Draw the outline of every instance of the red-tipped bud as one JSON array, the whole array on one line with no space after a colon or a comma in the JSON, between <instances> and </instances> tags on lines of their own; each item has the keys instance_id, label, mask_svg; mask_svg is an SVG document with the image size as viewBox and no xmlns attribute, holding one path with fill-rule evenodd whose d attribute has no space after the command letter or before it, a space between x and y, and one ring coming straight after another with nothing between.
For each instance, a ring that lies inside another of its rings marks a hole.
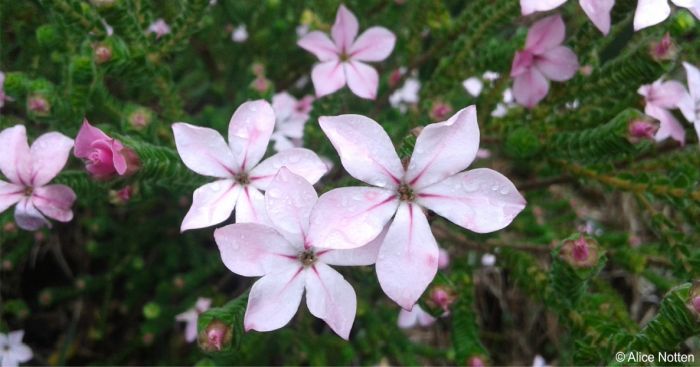
<instances>
[{"instance_id":1,"label":"red-tipped bud","mask_svg":"<svg viewBox=\"0 0 700 367\"><path fill-rule=\"evenodd\" d=\"M38 95L33 95L28 98L27 103L27 109L34 114L38 116L48 116L51 110L51 106L48 100L44 96L36 94Z\"/></svg>"},{"instance_id":2,"label":"red-tipped bud","mask_svg":"<svg viewBox=\"0 0 700 367\"><path fill-rule=\"evenodd\" d=\"M670 60L674 59L678 53L678 49L671 38L669 33L666 33L661 40L656 42L652 42L650 45L649 51L653 59L657 61Z\"/></svg>"},{"instance_id":3,"label":"red-tipped bud","mask_svg":"<svg viewBox=\"0 0 700 367\"><path fill-rule=\"evenodd\" d=\"M632 143L637 143L643 140L653 140L656 133L659 127L658 123L653 122L645 120L634 120L629 123L628 128L628 140Z\"/></svg>"},{"instance_id":4,"label":"red-tipped bud","mask_svg":"<svg viewBox=\"0 0 700 367\"><path fill-rule=\"evenodd\" d=\"M585 268L594 266L597 262L599 257L599 253L598 246L595 240L588 238L581 234L576 240L566 240L561 250L561 255L563 259L573 266L579 268Z\"/></svg>"},{"instance_id":5,"label":"red-tipped bud","mask_svg":"<svg viewBox=\"0 0 700 367\"><path fill-rule=\"evenodd\" d=\"M207 352L217 352L221 350L231 343L232 337L231 329L224 323L218 320L213 320L199 335L198 342L201 349Z\"/></svg>"}]
</instances>

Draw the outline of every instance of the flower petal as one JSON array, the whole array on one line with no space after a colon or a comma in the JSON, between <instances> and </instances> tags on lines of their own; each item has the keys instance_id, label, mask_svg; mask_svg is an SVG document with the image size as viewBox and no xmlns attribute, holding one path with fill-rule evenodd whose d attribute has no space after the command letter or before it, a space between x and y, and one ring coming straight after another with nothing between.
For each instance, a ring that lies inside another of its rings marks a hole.
<instances>
[{"instance_id":1,"label":"flower petal","mask_svg":"<svg viewBox=\"0 0 700 367\"><path fill-rule=\"evenodd\" d=\"M330 265L347 266L362 266L375 264L380 247L383 242L389 227L387 224L381 233L369 243L363 246L357 248L345 250L322 250L317 253L318 258L323 262Z\"/></svg>"},{"instance_id":2,"label":"flower petal","mask_svg":"<svg viewBox=\"0 0 700 367\"><path fill-rule=\"evenodd\" d=\"M519 76L514 78L513 91L513 95L517 103L529 108L532 108L536 105L547 95L549 88L549 82L540 71L535 68L531 68L531 69Z\"/></svg>"},{"instance_id":3,"label":"flower petal","mask_svg":"<svg viewBox=\"0 0 700 367\"><path fill-rule=\"evenodd\" d=\"M325 264L318 262L308 271L306 271L306 296L307 306L312 314L317 317L324 320L336 334L347 340L349 336L354 320L356 311L356 295L351 285L344 279L342 275Z\"/></svg>"},{"instance_id":4,"label":"flower petal","mask_svg":"<svg viewBox=\"0 0 700 367\"><path fill-rule=\"evenodd\" d=\"M535 65L546 78L556 81L565 81L572 78L576 73L579 67L579 65L577 57L570 48L563 46L559 46L545 52L536 58Z\"/></svg>"},{"instance_id":5,"label":"flower petal","mask_svg":"<svg viewBox=\"0 0 700 367\"><path fill-rule=\"evenodd\" d=\"M89 153L93 149L92 146L93 142L100 140L108 141L113 140L101 130L91 125L85 118L81 127L75 139L75 144L74 155L79 158L87 158Z\"/></svg>"},{"instance_id":6,"label":"flower petal","mask_svg":"<svg viewBox=\"0 0 700 367\"><path fill-rule=\"evenodd\" d=\"M654 137L656 141L662 141L670 137L677 141L682 145L685 143L685 130L676 118L666 109L652 105L647 105L645 109L645 114L660 120L660 125Z\"/></svg>"},{"instance_id":7,"label":"flower petal","mask_svg":"<svg viewBox=\"0 0 700 367\"><path fill-rule=\"evenodd\" d=\"M223 178L232 177L237 172L234 158L229 148L223 138L217 131L210 128L200 127L180 122L172 125L176 145L178 153L186 166L193 171L203 175Z\"/></svg>"},{"instance_id":8,"label":"flower petal","mask_svg":"<svg viewBox=\"0 0 700 367\"><path fill-rule=\"evenodd\" d=\"M269 331L281 328L289 322L297 311L304 291L305 279L302 267L285 267L279 271L265 275L252 286L249 297L244 322L245 330Z\"/></svg>"},{"instance_id":9,"label":"flower petal","mask_svg":"<svg viewBox=\"0 0 700 367\"><path fill-rule=\"evenodd\" d=\"M331 94L342 88L346 83L345 71L342 63L336 60L331 60L315 65L312 70L312 80L317 97L320 97Z\"/></svg>"},{"instance_id":10,"label":"flower petal","mask_svg":"<svg viewBox=\"0 0 700 367\"><path fill-rule=\"evenodd\" d=\"M388 135L378 123L369 118L359 115L341 115L332 117L324 116L319 118L320 126L338 152L344 167L352 176L371 185L390 188L398 187L404 174L403 167L399 158Z\"/></svg>"},{"instance_id":11,"label":"flower petal","mask_svg":"<svg viewBox=\"0 0 700 367\"><path fill-rule=\"evenodd\" d=\"M342 53L348 53L351 46L358 32L359 25L357 19L354 14L341 4L337 12L335 22L331 30L331 34L338 51Z\"/></svg>"},{"instance_id":12,"label":"flower petal","mask_svg":"<svg viewBox=\"0 0 700 367\"><path fill-rule=\"evenodd\" d=\"M560 45L565 40L565 26L560 14L556 14L542 19L533 24L533 26L529 29L525 45L525 49L533 54L538 55L550 49Z\"/></svg>"},{"instance_id":13,"label":"flower petal","mask_svg":"<svg viewBox=\"0 0 700 367\"><path fill-rule=\"evenodd\" d=\"M72 220L73 214L71 208L76 199L76 195L70 187L63 185L48 185L41 187L35 188L31 198L34 206L42 213L49 218L62 222L68 222Z\"/></svg>"},{"instance_id":14,"label":"flower petal","mask_svg":"<svg viewBox=\"0 0 700 367\"><path fill-rule=\"evenodd\" d=\"M386 295L405 309L410 311L437 273L439 252L438 247L427 220L420 207L410 203L402 203L399 208L380 249L376 265L376 270L379 282Z\"/></svg>"},{"instance_id":15,"label":"flower petal","mask_svg":"<svg viewBox=\"0 0 700 367\"><path fill-rule=\"evenodd\" d=\"M473 105L460 110L446 121L427 125L418 136L406 175L406 182L415 188L420 188L430 185L467 168L474 159L478 150L480 135L476 112L476 107Z\"/></svg>"},{"instance_id":16,"label":"flower petal","mask_svg":"<svg viewBox=\"0 0 700 367\"><path fill-rule=\"evenodd\" d=\"M548 11L556 8L567 1L565 0L520 0L521 11L522 15L528 15L533 13L543 11Z\"/></svg>"},{"instance_id":17,"label":"flower petal","mask_svg":"<svg viewBox=\"0 0 700 367\"><path fill-rule=\"evenodd\" d=\"M579 4L588 17L599 30L605 35L609 33L611 22L611 18L610 13L616 0L579 0Z\"/></svg>"},{"instance_id":18,"label":"flower petal","mask_svg":"<svg viewBox=\"0 0 700 367\"><path fill-rule=\"evenodd\" d=\"M7 179L13 183L18 184L29 185L31 180L31 158L30 149L28 145L25 127L22 125L17 125L13 127L4 129L0 134L0 169Z\"/></svg>"},{"instance_id":19,"label":"flower petal","mask_svg":"<svg viewBox=\"0 0 700 367\"><path fill-rule=\"evenodd\" d=\"M51 132L42 135L35 140L30 149L32 162L32 185L36 187L44 185L53 179L64 167L69 157L70 152L73 147L73 140L62 134L55 132Z\"/></svg>"},{"instance_id":20,"label":"flower petal","mask_svg":"<svg viewBox=\"0 0 700 367\"><path fill-rule=\"evenodd\" d=\"M688 93L683 85L679 82L674 80L664 81L663 82L659 80L653 83L650 88L647 89L646 99L647 103L661 108L670 109L678 107L679 102L683 101L688 97Z\"/></svg>"},{"instance_id":21,"label":"flower petal","mask_svg":"<svg viewBox=\"0 0 700 367\"><path fill-rule=\"evenodd\" d=\"M261 100L252 101L246 102L239 106L231 118L228 131L228 142L232 152L238 163L238 167L240 171L246 171L258 164L266 152L269 141L275 125L275 115L271 105L267 101Z\"/></svg>"},{"instance_id":22,"label":"flower petal","mask_svg":"<svg viewBox=\"0 0 700 367\"><path fill-rule=\"evenodd\" d=\"M182 222L181 228L181 232L191 229L203 228L220 223L229 218L236 205L241 189L240 185L236 184L232 179L225 179L216 181L202 186L194 191L192 205Z\"/></svg>"},{"instance_id":23,"label":"flower petal","mask_svg":"<svg viewBox=\"0 0 700 367\"><path fill-rule=\"evenodd\" d=\"M384 189L364 187L345 187L332 190L322 195L312 210L308 238L315 248L342 249L351 249L366 245L380 234L386 224L394 214L398 205L398 200L395 193Z\"/></svg>"},{"instance_id":24,"label":"flower petal","mask_svg":"<svg viewBox=\"0 0 700 367\"><path fill-rule=\"evenodd\" d=\"M253 169L251 170L250 175L251 184L255 187L261 190L266 190L281 167L286 167L293 173L302 177L312 184L314 184L327 172L327 168L323 162L313 151L303 148L291 148L278 153L266 159Z\"/></svg>"},{"instance_id":25,"label":"flower petal","mask_svg":"<svg viewBox=\"0 0 700 367\"><path fill-rule=\"evenodd\" d=\"M343 63L348 85L352 92L359 97L367 99L375 99L376 97L378 86L378 73L373 67L358 61L351 61Z\"/></svg>"},{"instance_id":26,"label":"flower petal","mask_svg":"<svg viewBox=\"0 0 700 367\"><path fill-rule=\"evenodd\" d=\"M391 53L395 45L396 37L391 31L383 27L371 27L361 34L352 45L349 52L349 57L354 60L371 62L374 61L381 61L387 58Z\"/></svg>"},{"instance_id":27,"label":"flower petal","mask_svg":"<svg viewBox=\"0 0 700 367\"><path fill-rule=\"evenodd\" d=\"M219 249L222 261L227 268L237 274L245 276L261 276L269 273L273 273L286 266L293 266L298 263L297 257L299 251L290 244L273 228L265 225L254 223L236 223L214 230L214 237Z\"/></svg>"},{"instance_id":28,"label":"flower petal","mask_svg":"<svg viewBox=\"0 0 700 367\"><path fill-rule=\"evenodd\" d=\"M16 205L14 215L15 221L20 228L30 231L35 231L45 226L50 227L50 223L48 221L37 209L28 198L24 198Z\"/></svg>"},{"instance_id":29,"label":"flower petal","mask_svg":"<svg viewBox=\"0 0 700 367\"><path fill-rule=\"evenodd\" d=\"M700 70L691 64L686 62L682 62L686 71L689 94L687 98L683 101L679 107L687 120L691 122L700 123Z\"/></svg>"},{"instance_id":30,"label":"flower petal","mask_svg":"<svg viewBox=\"0 0 700 367\"><path fill-rule=\"evenodd\" d=\"M655 25L667 19L671 12L671 10L667 0L638 0L634 18L634 30L637 31L647 27Z\"/></svg>"},{"instance_id":31,"label":"flower petal","mask_svg":"<svg viewBox=\"0 0 700 367\"><path fill-rule=\"evenodd\" d=\"M398 322L398 326L405 329L415 327L417 324L424 327L429 326L435 322L437 318L435 318L423 310L420 305L416 305L409 311L402 308L399 313Z\"/></svg>"},{"instance_id":32,"label":"flower petal","mask_svg":"<svg viewBox=\"0 0 700 367\"><path fill-rule=\"evenodd\" d=\"M686 8L690 12L698 19L700 19L700 1L696 0L670 0L677 6Z\"/></svg>"},{"instance_id":33,"label":"flower petal","mask_svg":"<svg viewBox=\"0 0 700 367\"><path fill-rule=\"evenodd\" d=\"M282 167L277 174L267 190L265 196L265 208L271 223L277 229L290 234L299 235L303 239L308 232L310 214L312 209L318 198L316 191L311 184L302 177L293 173L285 167Z\"/></svg>"},{"instance_id":34,"label":"flower petal","mask_svg":"<svg viewBox=\"0 0 700 367\"><path fill-rule=\"evenodd\" d=\"M243 186L243 187L236 203L236 210L235 217L236 223L256 223L268 225L270 224L265 208L265 202L263 194L257 189L249 185Z\"/></svg>"},{"instance_id":35,"label":"flower petal","mask_svg":"<svg viewBox=\"0 0 700 367\"><path fill-rule=\"evenodd\" d=\"M441 182L426 188L416 195L419 204L433 211L460 226L478 233L486 233L499 230L509 225L518 213L525 207L526 201L508 178L493 170L484 168L480 168L457 174L450 177Z\"/></svg>"},{"instance_id":36,"label":"flower petal","mask_svg":"<svg viewBox=\"0 0 700 367\"><path fill-rule=\"evenodd\" d=\"M7 209L21 200L24 195L25 188L22 186L0 180L0 213L4 212Z\"/></svg>"},{"instance_id":37,"label":"flower petal","mask_svg":"<svg viewBox=\"0 0 700 367\"><path fill-rule=\"evenodd\" d=\"M321 61L337 60L339 57L339 52L336 48L336 46L327 35L319 31L314 31L307 34L297 42L298 46L314 54Z\"/></svg>"}]
</instances>

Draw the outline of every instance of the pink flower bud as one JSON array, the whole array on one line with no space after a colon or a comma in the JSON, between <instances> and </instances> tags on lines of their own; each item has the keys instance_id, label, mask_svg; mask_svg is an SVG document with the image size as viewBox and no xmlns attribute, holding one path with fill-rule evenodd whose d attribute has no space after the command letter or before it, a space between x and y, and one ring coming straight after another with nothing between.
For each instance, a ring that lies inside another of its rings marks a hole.
<instances>
[{"instance_id":1,"label":"pink flower bud","mask_svg":"<svg viewBox=\"0 0 700 367\"><path fill-rule=\"evenodd\" d=\"M97 179L103 180L108 179L115 175L126 176L133 174L139 167L139 160L135 153L130 149L123 146L121 142L106 135L103 131L90 125L88 121L84 120L83 124L75 140L74 156L86 160L86 169Z\"/></svg>"},{"instance_id":2,"label":"pink flower bud","mask_svg":"<svg viewBox=\"0 0 700 367\"><path fill-rule=\"evenodd\" d=\"M644 120L634 120L629 123L628 128L628 134L629 132L628 140L632 143L637 143L643 140L653 140L656 133L659 127L658 123L648 121Z\"/></svg>"},{"instance_id":3,"label":"pink flower bud","mask_svg":"<svg viewBox=\"0 0 700 367\"><path fill-rule=\"evenodd\" d=\"M671 60L675 58L678 52L678 50L671 38L669 33L666 33L660 41L656 42L652 42L650 45L649 51L653 59L657 61L667 60Z\"/></svg>"},{"instance_id":4,"label":"pink flower bud","mask_svg":"<svg viewBox=\"0 0 700 367\"><path fill-rule=\"evenodd\" d=\"M50 103L48 101L44 96L40 95L33 95L28 98L27 102L27 106L28 110L36 115L41 116L46 116L50 113L51 107Z\"/></svg>"},{"instance_id":5,"label":"pink flower bud","mask_svg":"<svg viewBox=\"0 0 700 367\"><path fill-rule=\"evenodd\" d=\"M398 86L405 71L405 69L402 70L402 68L398 68L393 70L389 77L388 82L388 83L391 88L395 88Z\"/></svg>"},{"instance_id":6,"label":"pink flower bud","mask_svg":"<svg viewBox=\"0 0 700 367\"><path fill-rule=\"evenodd\" d=\"M153 118L151 111L145 108L137 108L131 112L128 117L128 121L130 126L138 130L141 130L149 125Z\"/></svg>"},{"instance_id":7,"label":"pink flower bud","mask_svg":"<svg viewBox=\"0 0 700 367\"><path fill-rule=\"evenodd\" d=\"M118 205L122 205L126 203L131 199L133 195L135 190L134 190L133 186L126 186L119 190L110 190L109 195L109 200L111 204Z\"/></svg>"},{"instance_id":8,"label":"pink flower bud","mask_svg":"<svg viewBox=\"0 0 700 367\"><path fill-rule=\"evenodd\" d=\"M572 252L574 260L578 262L583 262L587 260L589 256L589 249L584 237L582 235L580 238L574 241L573 251Z\"/></svg>"},{"instance_id":9,"label":"pink flower bud","mask_svg":"<svg viewBox=\"0 0 700 367\"><path fill-rule=\"evenodd\" d=\"M263 76L259 76L253 81L252 85L253 89L260 93L265 93L270 87L270 83L268 79Z\"/></svg>"},{"instance_id":10,"label":"pink flower bud","mask_svg":"<svg viewBox=\"0 0 700 367\"><path fill-rule=\"evenodd\" d=\"M561 255L564 260L574 267L580 268L593 266L598 262L599 255L597 243L593 239L585 237L582 233L576 240L566 240L561 249Z\"/></svg>"},{"instance_id":11,"label":"pink flower bud","mask_svg":"<svg viewBox=\"0 0 700 367\"><path fill-rule=\"evenodd\" d=\"M94 47L94 52L95 60L97 64L101 64L107 62L111 59L112 55L112 51L110 47L106 45L102 44L99 44Z\"/></svg>"},{"instance_id":12,"label":"pink flower bud","mask_svg":"<svg viewBox=\"0 0 700 367\"><path fill-rule=\"evenodd\" d=\"M443 310L446 314L449 313L450 306L453 304L456 299L456 297L453 290L443 286L436 286L431 290L430 294L430 298L428 303L430 306L439 308Z\"/></svg>"},{"instance_id":13,"label":"pink flower bud","mask_svg":"<svg viewBox=\"0 0 700 367\"><path fill-rule=\"evenodd\" d=\"M479 357L478 356L474 356L468 359L468 366L471 367L484 367L485 365L484 361Z\"/></svg>"},{"instance_id":14,"label":"pink flower bud","mask_svg":"<svg viewBox=\"0 0 700 367\"><path fill-rule=\"evenodd\" d=\"M451 105L447 103L438 101L433 104L430 114L431 119L435 121L443 121L447 119L452 113L453 109Z\"/></svg>"},{"instance_id":15,"label":"pink flower bud","mask_svg":"<svg viewBox=\"0 0 700 367\"><path fill-rule=\"evenodd\" d=\"M200 334L198 340L200 348L207 352L220 351L230 342L232 337L230 328L222 322L218 320L213 320Z\"/></svg>"},{"instance_id":16,"label":"pink flower bud","mask_svg":"<svg viewBox=\"0 0 700 367\"><path fill-rule=\"evenodd\" d=\"M697 313L700 313L700 296L695 296L692 300L692 305L694 309Z\"/></svg>"}]
</instances>

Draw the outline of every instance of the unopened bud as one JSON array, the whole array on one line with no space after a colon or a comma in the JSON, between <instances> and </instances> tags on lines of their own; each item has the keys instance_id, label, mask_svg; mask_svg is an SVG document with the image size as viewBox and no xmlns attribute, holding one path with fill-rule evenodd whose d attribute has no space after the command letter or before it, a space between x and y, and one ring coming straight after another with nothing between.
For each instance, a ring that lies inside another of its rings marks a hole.
<instances>
[{"instance_id":1,"label":"unopened bud","mask_svg":"<svg viewBox=\"0 0 700 367\"><path fill-rule=\"evenodd\" d=\"M198 341L200 348L206 352L211 352L220 351L229 344L231 343L232 337L232 333L230 328L222 322L218 320L214 320L199 334Z\"/></svg>"},{"instance_id":2,"label":"unopened bud","mask_svg":"<svg viewBox=\"0 0 700 367\"><path fill-rule=\"evenodd\" d=\"M427 303L432 307L441 308L445 313L449 313L449 309L456 299L456 296L453 290L444 286L436 286L431 290L430 294L430 298Z\"/></svg>"},{"instance_id":3,"label":"unopened bud","mask_svg":"<svg viewBox=\"0 0 700 367\"><path fill-rule=\"evenodd\" d=\"M434 103L431 109L430 114L430 118L434 121L441 121L445 120L452 114L453 110L452 106L445 102L438 101Z\"/></svg>"},{"instance_id":4,"label":"unopened bud","mask_svg":"<svg viewBox=\"0 0 700 367\"><path fill-rule=\"evenodd\" d=\"M667 33L658 41L650 43L649 51L652 58L657 61L672 60L677 56L678 50L676 46L673 42L669 33Z\"/></svg>"},{"instance_id":5,"label":"unopened bud","mask_svg":"<svg viewBox=\"0 0 700 367\"><path fill-rule=\"evenodd\" d=\"M29 97L27 101L27 109L35 115L40 116L48 116L51 110L51 106L47 98L41 95L36 94Z\"/></svg>"},{"instance_id":6,"label":"unopened bud","mask_svg":"<svg viewBox=\"0 0 700 367\"><path fill-rule=\"evenodd\" d=\"M581 234L577 239L571 240L566 240L561 250L561 255L564 260L574 267L579 268L586 268L594 266L597 262L599 257L599 250L596 241Z\"/></svg>"},{"instance_id":7,"label":"unopened bud","mask_svg":"<svg viewBox=\"0 0 700 367\"><path fill-rule=\"evenodd\" d=\"M99 64L105 63L111 60L112 56L112 51L110 47L104 44L97 44L94 48L94 54L96 63Z\"/></svg>"},{"instance_id":8,"label":"unopened bud","mask_svg":"<svg viewBox=\"0 0 700 367\"><path fill-rule=\"evenodd\" d=\"M629 123L628 128L628 141L634 144L638 143L643 140L653 140L655 135L659 128L659 124L654 122L643 120L634 120Z\"/></svg>"},{"instance_id":9,"label":"unopened bud","mask_svg":"<svg viewBox=\"0 0 700 367\"><path fill-rule=\"evenodd\" d=\"M119 190L109 190L109 202L114 205L123 205L127 203L131 199L133 195L135 190L132 186L126 186Z\"/></svg>"},{"instance_id":10,"label":"unopened bud","mask_svg":"<svg viewBox=\"0 0 700 367\"><path fill-rule=\"evenodd\" d=\"M150 124L153 119L153 115L151 111L147 109L142 107L138 107L133 110L128 116L128 122L130 126L137 130L140 130L145 128Z\"/></svg>"},{"instance_id":11,"label":"unopened bud","mask_svg":"<svg viewBox=\"0 0 700 367\"><path fill-rule=\"evenodd\" d=\"M484 361L480 357L476 356L472 356L474 357L469 358L468 362L468 366L471 367L484 367L485 365Z\"/></svg>"},{"instance_id":12,"label":"unopened bud","mask_svg":"<svg viewBox=\"0 0 700 367\"><path fill-rule=\"evenodd\" d=\"M266 92L270 87L270 83L268 79L263 76L258 76L252 83L251 85L253 89L262 94Z\"/></svg>"}]
</instances>

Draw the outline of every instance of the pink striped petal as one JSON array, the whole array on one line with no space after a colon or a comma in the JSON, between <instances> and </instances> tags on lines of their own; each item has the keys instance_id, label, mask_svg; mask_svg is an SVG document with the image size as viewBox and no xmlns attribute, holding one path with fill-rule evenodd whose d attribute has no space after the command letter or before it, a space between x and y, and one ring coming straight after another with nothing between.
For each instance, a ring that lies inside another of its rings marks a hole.
<instances>
[{"instance_id":1,"label":"pink striped petal","mask_svg":"<svg viewBox=\"0 0 700 367\"><path fill-rule=\"evenodd\" d=\"M348 61L343 64L347 80L348 85L352 92L359 97L367 99L375 99L377 93L379 78L377 71L373 67L358 61Z\"/></svg>"},{"instance_id":2,"label":"pink striped petal","mask_svg":"<svg viewBox=\"0 0 700 367\"><path fill-rule=\"evenodd\" d=\"M232 177L237 172L234 158L229 148L224 139L217 131L210 128L199 127L185 123L173 123L172 128L178 153L186 166L193 171L203 175L223 178Z\"/></svg>"},{"instance_id":3,"label":"pink striped petal","mask_svg":"<svg viewBox=\"0 0 700 367\"><path fill-rule=\"evenodd\" d=\"M479 145L480 134L477 122L476 107L472 105L459 111L446 121L427 125L418 136L406 176L406 181L416 189L430 185L467 168L475 158Z\"/></svg>"},{"instance_id":4,"label":"pink striped petal","mask_svg":"<svg viewBox=\"0 0 700 367\"><path fill-rule=\"evenodd\" d=\"M395 45L396 37L391 31L383 27L371 27L361 34L350 48L349 57L354 60L371 62L374 61L381 61L387 58L391 53Z\"/></svg>"},{"instance_id":5,"label":"pink striped petal","mask_svg":"<svg viewBox=\"0 0 700 367\"><path fill-rule=\"evenodd\" d=\"M317 317L324 320L336 334L347 340L349 336L354 320L356 311L356 295L354 290L350 284L344 279L342 275L325 264L318 262L311 267L311 269L306 271L306 296L307 306L312 314Z\"/></svg>"},{"instance_id":6,"label":"pink striped petal","mask_svg":"<svg viewBox=\"0 0 700 367\"><path fill-rule=\"evenodd\" d=\"M535 59L535 65L546 78L556 81L565 81L571 79L576 73L579 67L577 56L573 52L572 50L564 46L558 46L542 54Z\"/></svg>"},{"instance_id":7,"label":"pink striped petal","mask_svg":"<svg viewBox=\"0 0 700 367\"><path fill-rule=\"evenodd\" d=\"M214 230L214 237L219 249L222 261L227 268L237 274L245 276L261 276L269 273L273 273L290 266L296 269L299 262L297 258L300 249L295 248L273 228L268 226L254 223L236 223Z\"/></svg>"},{"instance_id":8,"label":"pink striped petal","mask_svg":"<svg viewBox=\"0 0 700 367\"><path fill-rule=\"evenodd\" d=\"M345 71L342 64L336 60L331 60L316 65L312 70L312 80L317 97L320 97L334 93L343 87L346 83Z\"/></svg>"},{"instance_id":9,"label":"pink striped petal","mask_svg":"<svg viewBox=\"0 0 700 367\"><path fill-rule=\"evenodd\" d=\"M493 170L485 168L480 168L457 174L450 177L441 182L426 188L417 194L418 203L462 227L478 233L487 233L502 229L511 223L514 218L526 206L526 201L508 178Z\"/></svg>"},{"instance_id":10,"label":"pink striped petal","mask_svg":"<svg viewBox=\"0 0 700 367\"><path fill-rule=\"evenodd\" d=\"M549 83L542 73L535 68L532 68L520 76L514 78L513 91L513 95L517 103L529 108L533 107L537 104L547 95L549 88Z\"/></svg>"},{"instance_id":11,"label":"pink striped petal","mask_svg":"<svg viewBox=\"0 0 700 367\"><path fill-rule=\"evenodd\" d=\"M240 186L230 179L216 181L202 186L194 191L192 205L182 222L181 229L182 233L187 230L208 227L222 222L229 218L235 207L241 190Z\"/></svg>"},{"instance_id":12,"label":"pink striped petal","mask_svg":"<svg viewBox=\"0 0 700 367\"><path fill-rule=\"evenodd\" d=\"M317 253L318 258L323 262L330 265L347 266L360 266L371 265L375 263L377 258L379 249L384 240L389 227L387 224L383 231L369 243L363 246L357 248L346 250L322 250Z\"/></svg>"},{"instance_id":13,"label":"pink striped petal","mask_svg":"<svg viewBox=\"0 0 700 367\"><path fill-rule=\"evenodd\" d=\"M48 185L41 187L35 188L31 198L35 207L46 216L52 219L62 222L69 222L74 217L71 208L76 199L76 195L71 188L64 185Z\"/></svg>"},{"instance_id":14,"label":"pink striped petal","mask_svg":"<svg viewBox=\"0 0 700 367\"><path fill-rule=\"evenodd\" d=\"M0 213L4 212L7 209L21 200L25 192L25 188L22 186L0 180Z\"/></svg>"},{"instance_id":15,"label":"pink striped petal","mask_svg":"<svg viewBox=\"0 0 700 367\"><path fill-rule=\"evenodd\" d=\"M396 193L384 189L364 187L345 187L332 190L321 196L312 211L308 238L316 248L339 249L350 249L360 247L367 244L380 234L386 224L394 214L398 205Z\"/></svg>"},{"instance_id":16,"label":"pink striped petal","mask_svg":"<svg viewBox=\"0 0 700 367\"><path fill-rule=\"evenodd\" d=\"M339 51L336 46L326 34L318 31L314 31L307 34L296 43L302 48L314 54L320 61L339 60Z\"/></svg>"},{"instance_id":17,"label":"pink striped petal","mask_svg":"<svg viewBox=\"0 0 700 367\"><path fill-rule=\"evenodd\" d=\"M270 225L270 222L265 209L265 202L263 194L257 189L249 185L247 185L242 187L240 194L236 203L236 210L235 217L236 223L254 223Z\"/></svg>"},{"instance_id":18,"label":"pink striped petal","mask_svg":"<svg viewBox=\"0 0 700 367\"><path fill-rule=\"evenodd\" d=\"M30 231L34 231L46 226L46 227L50 227L50 223L38 210L32 203L30 199L25 197L16 205L14 215L15 221L20 228Z\"/></svg>"},{"instance_id":19,"label":"pink striped petal","mask_svg":"<svg viewBox=\"0 0 700 367\"><path fill-rule=\"evenodd\" d=\"M409 203L401 203L379 252L376 265L376 270L380 285L387 296L405 309L410 311L437 273L439 250L426 218L419 206Z\"/></svg>"},{"instance_id":20,"label":"pink striped petal","mask_svg":"<svg viewBox=\"0 0 700 367\"><path fill-rule=\"evenodd\" d=\"M667 0L638 0L634 18L634 30L637 31L660 23L669 17L671 10Z\"/></svg>"},{"instance_id":21,"label":"pink striped petal","mask_svg":"<svg viewBox=\"0 0 700 367\"><path fill-rule=\"evenodd\" d=\"M35 140L30 149L32 162L32 186L43 186L54 178L64 167L69 157L71 149L73 148L73 140L62 134L55 132L50 132L40 136Z\"/></svg>"},{"instance_id":22,"label":"pink striped petal","mask_svg":"<svg viewBox=\"0 0 700 367\"><path fill-rule=\"evenodd\" d=\"M320 126L339 154L343 165L350 175L371 185L389 188L397 188L404 174L403 167L399 158L388 135L380 125L370 118L359 115L341 115L332 117L324 116L319 118Z\"/></svg>"},{"instance_id":23,"label":"pink striped petal","mask_svg":"<svg viewBox=\"0 0 700 367\"><path fill-rule=\"evenodd\" d=\"M341 4L338 9L334 25L332 26L331 33L333 39L339 52L343 53L348 53L351 45L352 45L354 40L357 35L359 26L357 19L354 14Z\"/></svg>"},{"instance_id":24,"label":"pink striped petal","mask_svg":"<svg viewBox=\"0 0 700 367\"><path fill-rule=\"evenodd\" d=\"M251 289L244 319L245 330L269 331L281 328L287 324L298 310L304 290L305 282L304 269L300 267L285 267L276 272L267 274L257 281Z\"/></svg>"},{"instance_id":25,"label":"pink striped petal","mask_svg":"<svg viewBox=\"0 0 700 367\"><path fill-rule=\"evenodd\" d=\"M302 177L293 173L285 167L282 167L277 174L265 193L265 205L268 216L272 225L283 233L288 233L294 235L300 239L299 246L302 246L308 230L311 211L318 198L315 190L311 184Z\"/></svg>"},{"instance_id":26,"label":"pink striped petal","mask_svg":"<svg viewBox=\"0 0 700 367\"><path fill-rule=\"evenodd\" d=\"M278 172L280 168L285 167L295 174L301 176L311 184L315 184L327 171L327 167L319 157L314 152L304 148L291 148L280 152L266 159L250 171L250 175L251 185L261 190L266 190Z\"/></svg>"},{"instance_id":27,"label":"pink striped petal","mask_svg":"<svg viewBox=\"0 0 700 367\"><path fill-rule=\"evenodd\" d=\"M560 14L556 14L537 21L529 30L526 41L525 50L537 55L562 44L565 38L565 26Z\"/></svg>"},{"instance_id":28,"label":"pink striped petal","mask_svg":"<svg viewBox=\"0 0 700 367\"><path fill-rule=\"evenodd\" d=\"M529 15L535 12L548 11L554 9L558 7L562 4L566 2L566 0L520 0L521 11L522 15Z\"/></svg>"},{"instance_id":29,"label":"pink striped petal","mask_svg":"<svg viewBox=\"0 0 700 367\"><path fill-rule=\"evenodd\" d=\"M583 10L596 27L605 35L609 33L611 22L611 18L610 13L615 3L615 0L579 0L580 5Z\"/></svg>"},{"instance_id":30,"label":"pink striped petal","mask_svg":"<svg viewBox=\"0 0 700 367\"><path fill-rule=\"evenodd\" d=\"M267 101L261 100L257 100L244 103L237 108L230 120L228 132L228 142L234 157L238 163L238 167L240 171L246 171L258 164L266 152L271 135L274 129L275 121L275 115L271 106Z\"/></svg>"},{"instance_id":31,"label":"pink striped petal","mask_svg":"<svg viewBox=\"0 0 700 367\"><path fill-rule=\"evenodd\" d=\"M31 180L31 155L27 140L26 131L24 125L17 125L0 131L0 169L7 179L13 183L28 186Z\"/></svg>"},{"instance_id":32,"label":"pink striped petal","mask_svg":"<svg viewBox=\"0 0 700 367\"><path fill-rule=\"evenodd\" d=\"M656 141L662 141L670 137L677 141L682 145L685 143L685 130L678 120L673 115L673 114L664 108L652 105L647 105L645 109L645 114L660 120L660 125L654 137Z\"/></svg>"}]
</instances>

